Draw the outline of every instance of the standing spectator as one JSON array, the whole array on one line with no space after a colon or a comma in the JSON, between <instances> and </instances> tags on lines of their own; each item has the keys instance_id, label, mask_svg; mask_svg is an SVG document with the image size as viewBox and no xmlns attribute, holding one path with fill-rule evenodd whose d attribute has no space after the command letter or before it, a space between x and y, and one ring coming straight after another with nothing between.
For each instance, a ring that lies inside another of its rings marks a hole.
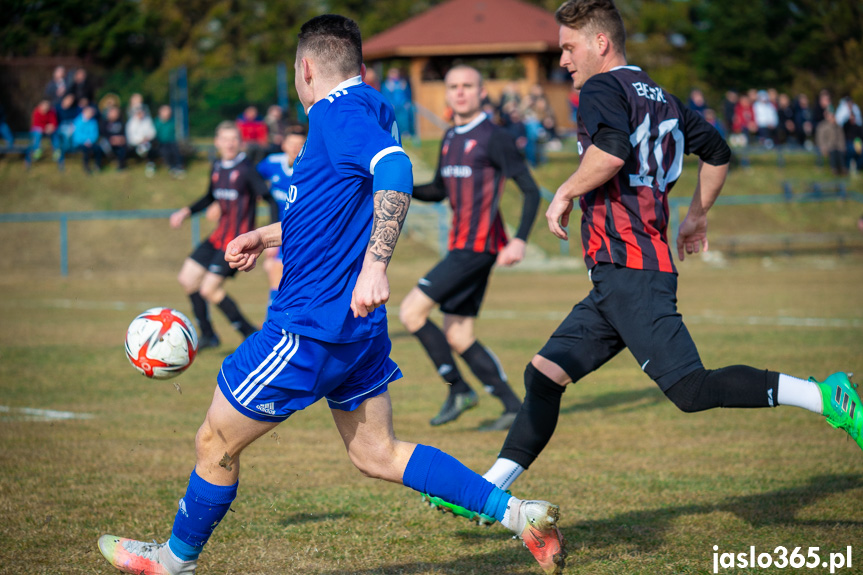
<instances>
[{"instance_id":1,"label":"standing spectator","mask_svg":"<svg viewBox=\"0 0 863 575\"><path fill-rule=\"evenodd\" d=\"M768 148L772 148L776 137L776 131L779 121L777 110L769 98L769 95L767 91L762 90L757 92L757 98L752 107L755 122L757 129L758 138L760 143Z\"/></svg>"},{"instance_id":2,"label":"standing spectator","mask_svg":"<svg viewBox=\"0 0 863 575\"><path fill-rule=\"evenodd\" d=\"M98 153L105 155L112 153L117 160L118 165L117 170L124 170L126 166L127 145L127 141L125 133L125 126L122 120L120 108L116 106L109 106L105 112L105 116L101 124L100 132L102 145ZM98 163L101 165L101 158Z\"/></svg>"},{"instance_id":3,"label":"standing spectator","mask_svg":"<svg viewBox=\"0 0 863 575\"><path fill-rule=\"evenodd\" d=\"M52 108L57 106L70 87L70 83L66 75L66 70L64 66L57 66L53 73L52 80L44 87L43 97L48 100Z\"/></svg>"},{"instance_id":4,"label":"standing spectator","mask_svg":"<svg viewBox=\"0 0 863 575\"><path fill-rule=\"evenodd\" d=\"M31 147L27 157L28 166L33 161L38 161L42 156L41 145L43 135L52 136L55 134L57 126L57 118L56 113L48 99L42 99L33 111L31 117Z\"/></svg>"},{"instance_id":5,"label":"standing spectator","mask_svg":"<svg viewBox=\"0 0 863 575\"><path fill-rule=\"evenodd\" d=\"M288 126L287 122L285 121L283 109L277 105L273 105L268 108L264 121L267 127L269 145L268 154L280 153L282 147L282 143L284 139L284 133Z\"/></svg>"},{"instance_id":6,"label":"standing spectator","mask_svg":"<svg viewBox=\"0 0 863 575\"><path fill-rule=\"evenodd\" d=\"M846 145L846 161L847 167L851 173L860 173L863 169L863 124L861 124L856 115L851 114L844 125L843 129Z\"/></svg>"},{"instance_id":7,"label":"standing spectator","mask_svg":"<svg viewBox=\"0 0 863 575\"><path fill-rule=\"evenodd\" d=\"M78 68L73 75L73 81L67 92L74 94L76 103L83 108L94 102L95 90L85 68ZM87 103L81 103L81 99L86 99Z\"/></svg>"},{"instance_id":8,"label":"standing spectator","mask_svg":"<svg viewBox=\"0 0 863 575\"><path fill-rule=\"evenodd\" d=\"M728 90L726 93L722 103L722 110L723 122L726 134L731 134L734 132L733 127L736 107L739 100L739 96L737 92L733 90Z\"/></svg>"},{"instance_id":9,"label":"standing spectator","mask_svg":"<svg viewBox=\"0 0 863 575\"><path fill-rule=\"evenodd\" d=\"M398 129L401 135L411 135L415 132L413 131L412 108L412 92L410 84L407 79L403 78L401 70L397 67L393 67L388 70L386 79L381 86L381 93L390 103L394 108Z\"/></svg>"},{"instance_id":10,"label":"standing spectator","mask_svg":"<svg viewBox=\"0 0 863 575\"><path fill-rule=\"evenodd\" d=\"M253 165L258 163L266 151L268 144L268 127L258 115L258 109L254 106L248 106L237 120L236 124L240 132L241 140L244 150Z\"/></svg>"},{"instance_id":11,"label":"standing spectator","mask_svg":"<svg viewBox=\"0 0 863 575\"><path fill-rule=\"evenodd\" d=\"M702 90L696 88L696 89L691 90L687 106L691 110L704 117L707 107Z\"/></svg>"},{"instance_id":12,"label":"standing spectator","mask_svg":"<svg viewBox=\"0 0 863 575\"><path fill-rule=\"evenodd\" d=\"M521 96L516 82L510 80L503 88L498 105L498 115L503 126L509 126L511 112L516 109L520 109L521 103Z\"/></svg>"},{"instance_id":13,"label":"standing spectator","mask_svg":"<svg viewBox=\"0 0 863 575\"><path fill-rule=\"evenodd\" d=\"M171 175L175 177L182 177L185 173L183 169L181 156L176 137L176 129L171 107L168 105L161 105L158 111L158 116L154 123L155 132L156 134L155 139L160 154Z\"/></svg>"},{"instance_id":14,"label":"standing spectator","mask_svg":"<svg viewBox=\"0 0 863 575\"><path fill-rule=\"evenodd\" d=\"M62 99L56 111L58 126L55 137L52 141L54 142L54 158L62 169L66 153L71 150L73 146L72 141L75 120L80 114L82 110L77 106L74 94L69 91Z\"/></svg>"},{"instance_id":15,"label":"standing spectator","mask_svg":"<svg viewBox=\"0 0 863 575\"><path fill-rule=\"evenodd\" d=\"M797 97L795 105L795 115L794 119L798 143L808 149L811 149L815 125L813 118L813 112L806 94L801 93Z\"/></svg>"},{"instance_id":16,"label":"standing spectator","mask_svg":"<svg viewBox=\"0 0 863 575\"><path fill-rule=\"evenodd\" d=\"M14 136L7 122L4 108L0 103L0 135L7 143L7 149L11 149L14 144Z\"/></svg>"},{"instance_id":17,"label":"standing spectator","mask_svg":"<svg viewBox=\"0 0 863 575\"><path fill-rule=\"evenodd\" d=\"M836 122L834 113L828 108L824 113L824 120L817 125L815 137L816 144L821 154L828 163L834 175L838 176L844 174L844 155L846 150L845 137L842 129Z\"/></svg>"},{"instance_id":18,"label":"standing spectator","mask_svg":"<svg viewBox=\"0 0 863 575\"><path fill-rule=\"evenodd\" d=\"M790 98L787 94L783 93L778 96L778 106L777 111L779 123L777 129L777 142L780 144L792 143L796 138L795 110Z\"/></svg>"},{"instance_id":19,"label":"standing spectator","mask_svg":"<svg viewBox=\"0 0 863 575\"><path fill-rule=\"evenodd\" d=\"M133 149L138 157L146 160L146 164L145 173L147 177L152 177L155 172L155 151L153 147L153 141L156 136L155 127L151 118L142 107L134 108L132 115L128 120L126 126L126 137L128 146Z\"/></svg>"},{"instance_id":20,"label":"standing spectator","mask_svg":"<svg viewBox=\"0 0 863 575\"><path fill-rule=\"evenodd\" d=\"M832 103L832 98L830 92L826 89L822 89L819 93L816 104L813 109L813 124L816 128L826 117L825 111L835 112Z\"/></svg>"},{"instance_id":21,"label":"standing spectator","mask_svg":"<svg viewBox=\"0 0 863 575\"><path fill-rule=\"evenodd\" d=\"M854 102L850 96L845 96L840 101L836 108L835 115L837 124L843 127L850 117L854 117L857 125L863 124L863 117L861 117L861 111L858 105Z\"/></svg>"},{"instance_id":22,"label":"standing spectator","mask_svg":"<svg viewBox=\"0 0 863 575\"><path fill-rule=\"evenodd\" d=\"M148 105L144 101L143 96L139 93L133 93L130 97L128 106L127 111L127 117L130 118L134 115L136 109L143 109L147 116L152 116Z\"/></svg>"},{"instance_id":23,"label":"standing spectator","mask_svg":"<svg viewBox=\"0 0 863 575\"><path fill-rule=\"evenodd\" d=\"M88 106L83 109L79 115L74 121L74 129L71 141L73 150L79 150L82 154L84 171L89 174L92 173L90 165L91 160L95 154L97 158L97 168L101 168L100 164L101 160L97 152L99 136L99 124L95 117L96 110L93 106Z\"/></svg>"}]
</instances>

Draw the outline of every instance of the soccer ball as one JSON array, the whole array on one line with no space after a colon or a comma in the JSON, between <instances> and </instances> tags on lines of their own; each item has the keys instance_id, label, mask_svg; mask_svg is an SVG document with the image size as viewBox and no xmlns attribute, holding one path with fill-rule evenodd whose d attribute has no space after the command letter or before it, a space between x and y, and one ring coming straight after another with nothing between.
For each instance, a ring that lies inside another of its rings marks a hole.
<instances>
[{"instance_id":1,"label":"soccer ball","mask_svg":"<svg viewBox=\"0 0 863 575\"><path fill-rule=\"evenodd\" d=\"M198 337L192 324L185 315L171 308L156 307L146 310L132 321L127 331L125 343L126 355L134 367L145 376L152 379L168 379L179 375L191 365L196 355L198 347Z\"/></svg>"}]
</instances>

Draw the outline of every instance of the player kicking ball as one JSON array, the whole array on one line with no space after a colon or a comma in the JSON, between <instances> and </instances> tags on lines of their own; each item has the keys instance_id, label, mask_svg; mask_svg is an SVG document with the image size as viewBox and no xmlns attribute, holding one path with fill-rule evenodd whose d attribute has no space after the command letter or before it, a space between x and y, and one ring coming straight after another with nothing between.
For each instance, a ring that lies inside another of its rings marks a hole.
<instances>
[{"instance_id":1,"label":"player kicking ball","mask_svg":"<svg viewBox=\"0 0 863 575\"><path fill-rule=\"evenodd\" d=\"M246 339L222 364L214 398L196 438L196 464L174 520L169 540L159 545L106 534L99 539L99 549L112 565L127 573L150 575L194 574L199 555L236 497L243 449L300 410L326 397L351 462L365 475L408 486L495 518L521 538L546 573L561 573L567 556L558 526L559 508L545 501L524 501L514 498L437 448L400 441L394 436L389 384L402 376L391 357L385 306L390 294L386 271L408 210L413 182L410 162L400 145L393 108L372 88L362 82L362 48L359 28L351 19L325 14L301 26L295 64L295 88L309 116L309 133L305 147L295 161L291 184L297 191L279 223L239 235L226 246L226 258L233 270L250 271L265 248L282 246L284 270L280 287L263 328Z\"/></svg>"},{"instance_id":2,"label":"player kicking ball","mask_svg":"<svg viewBox=\"0 0 863 575\"><path fill-rule=\"evenodd\" d=\"M565 387L594 371L627 347L643 370L681 411L691 413L719 407L756 408L795 406L825 416L828 424L845 431L863 449L863 411L858 393L845 373L833 373L822 382L803 380L781 373L740 365L707 370L676 306L677 276L667 238L668 194L681 173L684 151L700 157L698 184L676 241L678 260L707 248L707 213L719 195L727 175L730 150L721 136L700 116L687 109L677 98L663 90L640 68L626 64L624 24L613 0L568 0L556 12L562 51L560 65L568 70L579 93L578 128L579 168L557 191L546 213L550 231L563 240L576 198L582 210L582 243L593 289L570 313L524 370L526 397L497 459L484 477L505 490L534 462L554 434ZM485 523L494 521L440 498L427 497L433 506Z\"/></svg>"}]
</instances>

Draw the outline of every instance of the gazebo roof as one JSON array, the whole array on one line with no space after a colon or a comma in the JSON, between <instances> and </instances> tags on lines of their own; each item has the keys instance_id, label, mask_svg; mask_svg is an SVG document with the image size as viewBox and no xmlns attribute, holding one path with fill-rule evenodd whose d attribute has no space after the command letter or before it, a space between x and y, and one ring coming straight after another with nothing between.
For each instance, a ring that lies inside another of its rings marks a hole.
<instances>
[{"instance_id":1,"label":"gazebo roof","mask_svg":"<svg viewBox=\"0 0 863 575\"><path fill-rule=\"evenodd\" d=\"M372 60L394 57L510 53L542 53L558 50L558 26L552 14L544 9L515 0L450 0L393 27L364 42L364 59Z\"/></svg>"}]
</instances>

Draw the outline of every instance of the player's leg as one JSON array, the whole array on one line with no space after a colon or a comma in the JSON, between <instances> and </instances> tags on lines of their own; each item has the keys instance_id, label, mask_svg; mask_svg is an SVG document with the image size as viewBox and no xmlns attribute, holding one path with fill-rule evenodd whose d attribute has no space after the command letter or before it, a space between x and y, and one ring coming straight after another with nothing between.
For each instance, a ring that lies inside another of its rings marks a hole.
<instances>
[{"instance_id":1,"label":"player's leg","mask_svg":"<svg viewBox=\"0 0 863 575\"><path fill-rule=\"evenodd\" d=\"M200 294L210 303L218 306L234 328L244 337L248 337L258 330L241 312L236 302L227 293L224 288L224 283L226 279L235 275L236 270L231 268L225 260L223 251L217 250L214 254L207 271L201 283Z\"/></svg>"},{"instance_id":2,"label":"player's leg","mask_svg":"<svg viewBox=\"0 0 863 575\"><path fill-rule=\"evenodd\" d=\"M463 412L477 405L476 395L464 380L456 364L445 334L436 324L429 319L429 314L438 303L418 287L414 287L400 304L399 318L406 329L418 339L433 362L438 373L449 386L448 397L437 416L430 421L431 425L441 425L455 419Z\"/></svg>"},{"instance_id":3,"label":"player's leg","mask_svg":"<svg viewBox=\"0 0 863 575\"><path fill-rule=\"evenodd\" d=\"M708 371L702 365L695 345L676 308L677 276L665 273L603 266L607 297L602 311L617 330L643 370L652 378L675 405L684 412L691 413L719 407L761 408L791 405L825 415L830 425L843 429L863 448L863 415L859 396L845 374L835 373L822 383L804 380L778 372L741 365L736 365Z\"/></svg>"},{"instance_id":4,"label":"player's leg","mask_svg":"<svg viewBox=\"0 0 863 575\"><path fill-rule=\"evenodd\" d=\"M198 557L213 531L228 511L236 496L240 466L240 455L244 448L276 426L279 422L253 420L239 413L228 401L217 386L206 417L196 436L196 466L190 477L186 492L180 501L169 541L162 544L150 543L109 535L102 536L99 541L100 552L117 568L128 573L151 575L177 575L194 573Z\"/></svg>"},{"instance_id":5,"label":"player's leg","mask_svg":"<svg viewBox=\"0 0 863 575\"><path fill-rule=\"evenodd\" d=\"M476 339L474 331L475 317L471 316L446 313L444 317L444 330L449 344L452 349L459 353L483 385L487 391L499 399L503 405L505 411L497 420L481 429L486 431L501 430L506 430L510 428L521 405L521 401L513 391L509 384L500 362L492 352ZM476 305L477 311L483 295L478 292Z\"/></svg>"},{"instance_id":6,"label":"player's leg","mask_svg":"<svg viewBox=\"0 0 863 575\"><path fill-rule=\"evenodd\" d=\"M206 265L200 260L204 259L209 260L212 247L208 242L204 242L185 260L178 275L178 281L189 298L191 303L193 314L197 322L199 330L199 350L219 346L219 340L213 328L210 318L208 304L199 291L203 279L207 272Z\"/></svg>"},{"instance_id":7,"label":"player's leg","mask_svg":"<svg viewBox=\"0 0 863 575\"><path fill-rule=\"evenodd\" d=\"M560 573L564 567L566 554L563 539L557 527L559 508L545 501L521 501L504 492L447 454L433 447L405 442L396 439L393 431L391 402L387 392L365 400L355 411L333 410L333 416L352 462L367 476L402 484L423 493L428 493L455 503L471 510L492 516L523 539L546 573Z\"/></svg>"}]
</instances>

